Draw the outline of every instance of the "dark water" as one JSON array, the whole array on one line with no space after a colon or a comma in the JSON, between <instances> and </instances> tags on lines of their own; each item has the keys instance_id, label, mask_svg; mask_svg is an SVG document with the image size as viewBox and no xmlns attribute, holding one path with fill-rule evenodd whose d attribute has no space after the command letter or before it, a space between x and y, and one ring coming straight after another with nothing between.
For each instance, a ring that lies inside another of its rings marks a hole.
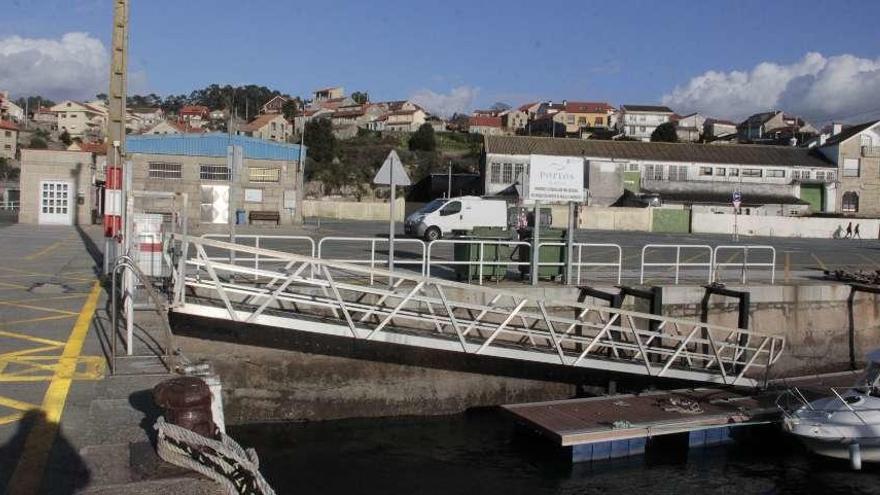
<instances>
[{"instance_id":1,"label":"dark water","mask_svg":"<svg viewBox=\"0 0 880 495\"><path fill-rule=\"evenodd\" d=\"M719 494L855 494L880 493L880 467L869 466L861 472L849 471L848 463L822 459L806 454L799 445L772 431L762 432L760 442L740 442L726 446L692 450L665 450L660 454L595 464L571 464L559 457L559 450L513 426L498 410L484 410L451 417L361 420L352 420L290 425L255 425L230 429L230 433L243 445L257 448L261 461L261 470L279 494L313 494L336 495L367 494L532 494L595 494L624 493L633 495L706 493Z\"/></svg>"}]
</instances>

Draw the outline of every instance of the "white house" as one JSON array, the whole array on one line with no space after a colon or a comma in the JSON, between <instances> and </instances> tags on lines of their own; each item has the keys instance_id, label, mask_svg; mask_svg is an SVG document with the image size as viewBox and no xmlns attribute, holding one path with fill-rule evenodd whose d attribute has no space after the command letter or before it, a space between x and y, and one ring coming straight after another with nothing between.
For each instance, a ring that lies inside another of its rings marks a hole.
<instances>
[{"instance_id":1,"label":"white house","mask_svg":"<svg viewBox=\"0 0 880 495\"><path fill-rule=\"evenodd\" d=\"M66 100L50 108L50 110L57 115L57 129L62 132L67 131L71 137L100 136L103 134L107 118L107 112L102 108L93 106L89 104L81 103L70 100Z\"/></svg>"},{"instance_id":2,"label":"white house","mask_svg":"<svg viewBox=\"0 0 880 495\"><path fill-rule=\"evenodd\" d=\"M658 125L668 122L674 113L669 107L663 106L641 105L622 105L620 111L617 124L619 129L626 137L636 139L643 141L649 141L652 134Z\"/></svg>"}]
</instances>

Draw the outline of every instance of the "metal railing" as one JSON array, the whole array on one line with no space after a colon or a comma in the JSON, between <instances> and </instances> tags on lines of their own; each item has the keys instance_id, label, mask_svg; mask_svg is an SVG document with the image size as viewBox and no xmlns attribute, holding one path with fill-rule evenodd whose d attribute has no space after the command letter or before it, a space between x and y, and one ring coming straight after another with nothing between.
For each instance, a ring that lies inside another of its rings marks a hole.
<instances>
[{"instance_id":1,"label":"metal railing","mask_svg":"<svg viewBox=\"0 0 880 495\"><path fill-rule=\"evenodd\" d=\"M641 251L640 276L640 283L644 285L645 279L645 268L666 268L670 271L674 271L674 283L679 284L681 268L689 268L706 269L706 281L711 283L713 272L713 251L712 247L708 245L688 244L646 244ZM649 250L662 251L666 252L674 251L674 260L668 261L664 260L660 261L646 261L646 255ZM683 249L689 252L696 252L696 255L690 256L684 260L681 259ZM696 261L697 258L702 257L704 253L708 256L708 261Z\"/></svg>"},{"instance_id":2,"label":"metal railing","mask_svg":"<svg viewBox=\"0 0 880 495\"><path fill-rule=\"evenodd\" d=\"M618 284L622 282L623 252L621 245L609 243L574 243L573 248L576 254L571 263L574 274L571 278L575 284L580 284L582 269L607 267L616 268L617 273L616 278ZM615 249L617 256L617 261L585 261L583 258L583 251L586 250L596 248ZM564 242L549 242L540 244L539 250L545 246L556 246L564 249L568 245ZM539 262L539 266L565 266L566 262Z\"/></svg>"},{"instance_id":3,"label":"metal railing","mask_svg":"<svg viewBox=\"0 0 880 495\"><path fill-rule=\"evenodd\" d=\"M862 157L880 157L880 146L866 146L861 146Z\"/></svg>"},{"instance_id":4,"label":"metal railing","mask_svg":"<svg viewBox=\"0 0 880 495\"><path fill-rule=\"evenodd\" d=\"M442 266L453 267L465 267L464 270L471 274L471 267L476 267L476 278L481 286L486 275L485 267L490 267L490 274L497 276L498 267L502 267L506 270L511 267L530 266L530 262L513 259L517 249L530 246L530 242L507 240L479 239L440 239L429 243L427 249L427 258L425 275L432 276L432 267ZM456 247L466 245L477 246L478 251L476 259L456 260L454 251ZM451 246L453 250L452 259L437 259L436 248L440 246ZM505 260L499 255L502 247L510 248L510 254ZM487 258L486 253L486 246L495 255Z\"/></svg>"},{"instance_id":5,"label":"metal railing","mask_svg":"<svg viewBox=\"0 0 880 495\"><path fill-rule=\"evenodd\" d=\"M314 239L308 236L288 235L236 234L235 239L236 243L242 242L257 248L262 248L266 247L266 241L291 241L293 243L306 242L306 247L305 253L299 253L314 257L316 254L316 245ZM235 257L232 261L236 263L251 263L255 269L259 270L261 261L266 264L266 259L261 260L259 254L255 254L241 258ZM229 240L230 236L226 234L203 234L202 237L208 239L225 240ZM291 252L292 247L285 246L284 252Z\"/></svg>"},{"instance_id":6,"label":"metal railing","mask_svg":"<svg viewBox=\"0 0 880 495\"><path fill-rule=\"evenodd\" d=\"M385 252L385 258L377 257L377 245L389 245L389 239L380 237L345 237L327 236L318 241L317 258L347 263L368 265L371 269L388 265L388 251ZM419 239L404 238L395 240L395 247L400 246L415 245L417 249L417 259L401 258L399 251L394 259L394 266L417 266L419 274L424 274L426 266L426 243ZM336 243L341 241L369 245L369 257L340 257L326 258L326 244ZM371 275L370 280L371 285L376 281Z\"/></svg>"},{"instance_id":7,"label":"metal railing","mask_svg":"<svg viewBox=\"0 0 880 495\"><path fill-rule=\"evenodd\" d=\"M186 297L173 311L191 315L362 340L573 367L711 383L756 386L782 354L784 337L683 319L574 302L534 299L517 292L447 281L404 272L391 273L386 270L223 242L211 239L174 235L173 241L184 245L174 251L196 253L185 263L208 277L186 275L174 279L186 286ZM207 255L206 249L228 253L219 260L233 258L229 252L276 260L260 269L215 260ZM394 278L393 286L370 286L347 281L333 274L344 273L349 279ZM260 281L256 283L237 283L237 274Z\"/></svg>"},{"instance_id":8,"label":"metal railing","mask_svg":"<svg viewBox=\"0 0 880 495\"><path fill-rule=\"evenodd\" d=\"M0 210L5 211L16 211L20 209L20 202L16 201L0 201Z\"/></svg>"},{"instance_id":9,"label":"metal railing","mask_svg":"<svg viewBox=\"0 0 880 495\"><path fill-rule=\"evenodd\" d=\"M774 247L765 245L721 245L715 247L713 252L714 264L714 281L720 281L720 275L724 273L724 270L732 267L740 269L741 277L741 283L745 284L749 279L749 270L753 268L769 268L770 272L770 284L775 283L776 251ZM769 261L757 261L749 259L749 253L755 254L755 252L764 253L769 253ZM728 261L718 261L721 259L720 254L725 254L733 250L732 255L728 257ZM735 261L736 256L741 251L742 256L740 261Z\"/></svg>"}]
</instances>

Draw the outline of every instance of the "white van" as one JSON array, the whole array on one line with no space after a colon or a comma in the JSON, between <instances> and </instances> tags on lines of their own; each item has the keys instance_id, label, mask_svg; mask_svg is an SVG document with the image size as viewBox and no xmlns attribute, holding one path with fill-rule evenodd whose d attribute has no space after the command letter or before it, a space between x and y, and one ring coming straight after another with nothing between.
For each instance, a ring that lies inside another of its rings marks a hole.
<instances>
[{"instance_id":1,"label":"white van","mask_svg":"<svg viewBox=\"0 0 880 495\"><path fill-rule=\"evenodd\" d=\"M405 221L405 230L406 234L422 238L428 241L439 239L444 235L460 232L464 233L472 231L476 227L507 227L507 205L505 200L489 200L474 196L464 196L444 199L435 199L407 217Z\"/></svg>"}]
</instances>

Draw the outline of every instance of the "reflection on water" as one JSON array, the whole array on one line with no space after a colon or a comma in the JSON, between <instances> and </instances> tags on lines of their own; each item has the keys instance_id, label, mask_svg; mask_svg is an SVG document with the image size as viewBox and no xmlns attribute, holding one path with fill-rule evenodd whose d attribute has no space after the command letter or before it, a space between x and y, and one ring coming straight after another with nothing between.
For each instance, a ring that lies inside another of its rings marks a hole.
<instances>
[{"instance_id":1,"label":"reflection on water","mask_svg":"<svg viewBox=\"0 0 880 495\"><path fill-rule=\"evenodd\" d=\"M801 447L784 437L768 432L761 443L739 443L727 446L635 458L596 464L568 464L555 449L516 428L497 410L482 410L454 417L352 420L302 424L258 425L230 428L232 434L242 445L255 447L260 455L261 469L278 493L339 495L364 494L593 494L624 493L636 495L702 493L725 494L845 494L880 493L880 466L869 466L860 473L849 472L848 463L826 460L805 454Z\"/></svg>"}]
</instances>

